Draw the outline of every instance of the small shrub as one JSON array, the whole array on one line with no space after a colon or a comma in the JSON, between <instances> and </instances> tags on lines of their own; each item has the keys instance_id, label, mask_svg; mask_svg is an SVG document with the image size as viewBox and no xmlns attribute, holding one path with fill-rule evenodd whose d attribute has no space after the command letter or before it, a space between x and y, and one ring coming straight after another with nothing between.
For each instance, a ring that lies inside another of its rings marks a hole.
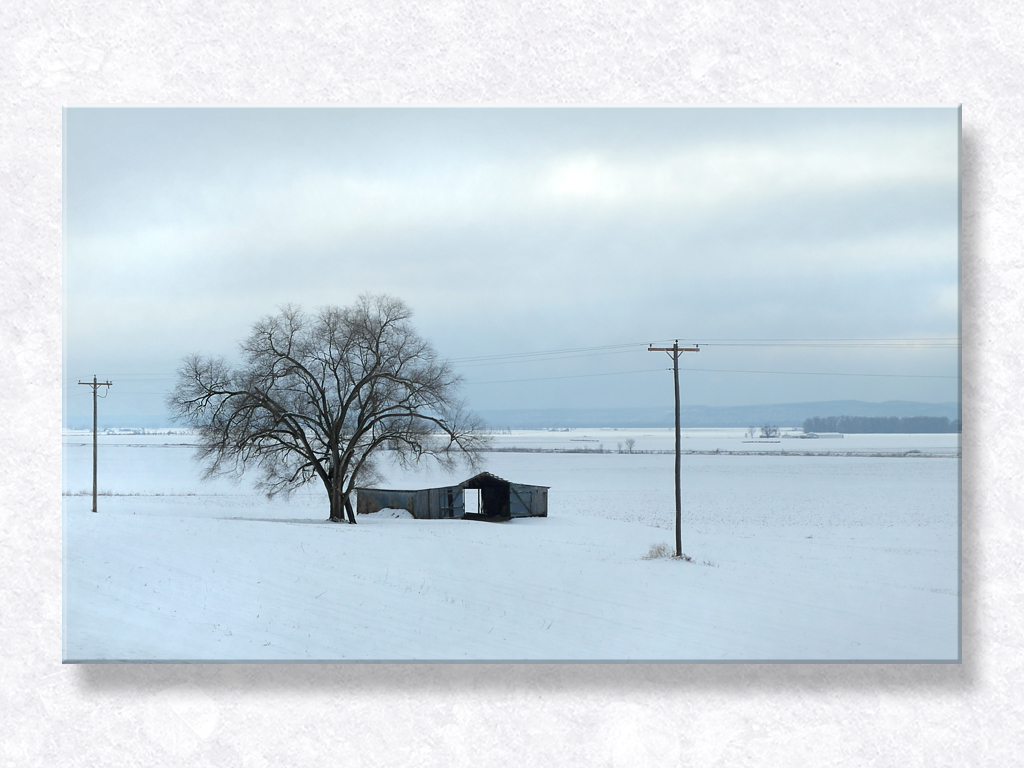
<instances>
[{"instance_id":1,"label":"small shrub","mask_svg":"<svg viewBox=\"0 0 1024 768\"><path fill-rule=\"evenodd\" d=\"M641 559L654 559L667 558L676 559L690 563L694 562L692 557L684 553L678 557L675 556L672 548L663 543L651 544L647 555ZM704 565L716 565L708 561L704 561Z\"/></svg>"},{"instance_id":2,"label":"small shrub","mask_svg":"<svg viewBox=\"0 0 1024 768\"><path fill-rule=\"evenodd\" d=\"M655 559L669 557L671 556L671 550L666 544L662 543L651 544L647 555L642 559Z\"/></svg>"}]
</instances>

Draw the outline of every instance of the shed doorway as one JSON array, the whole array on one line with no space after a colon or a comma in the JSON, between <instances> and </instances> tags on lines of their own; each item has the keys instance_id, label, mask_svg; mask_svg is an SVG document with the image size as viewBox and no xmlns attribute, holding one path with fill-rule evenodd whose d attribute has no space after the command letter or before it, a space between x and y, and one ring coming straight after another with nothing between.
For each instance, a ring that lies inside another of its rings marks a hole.
<instances>
[{"instance_id":1,"label":"shed doorway","mask_svg":"<svg viewBox=\"0 0 1024 768\"><path fill-rule=\"evenodd\" d=\"M464 489L464 512L470 514L479 514L481 511L480 496L480 489Z\"/></svg>"},{"instance_id":2,"label":"shed doorway","mask_svg":"<svg viewBox=\"0 0 1024 768\"><path fill-rule=\"evenodd\" d=\"M509 500L510 494L508 485L496 484L493 485L489 484L483 486L479 492L481 496L481 511L484 515L507 517L509 516Z\"/></svg>"}]
</instances>

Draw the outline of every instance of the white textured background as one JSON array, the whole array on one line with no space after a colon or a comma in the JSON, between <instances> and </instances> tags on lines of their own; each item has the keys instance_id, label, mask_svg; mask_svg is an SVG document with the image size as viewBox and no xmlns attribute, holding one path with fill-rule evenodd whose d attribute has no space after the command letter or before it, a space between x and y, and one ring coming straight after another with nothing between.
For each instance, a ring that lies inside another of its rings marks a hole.
<instances>
[{"instance_id":1,"label":"white textured background","mask_svg":"<svg viewBox=\"0 0 1024 768\"><path fill-rule=\"evenodd\" d=\"M522 765L526 766L717 765L1013 765L1024 755L1024 624L1021 359L1024 120L1024 12L1007 1L908 3L874 0L850 3L726 1L694 4L617 0L554 2L247 2L14 0L0 7L0 348L3 354L0 569L0 750L5 765ZM963 104L964 581L963 664L950 666L674 665L61 666L60 388L61 372L61 106L71 104L536 103Z\"/></svg>"}]
</instances>

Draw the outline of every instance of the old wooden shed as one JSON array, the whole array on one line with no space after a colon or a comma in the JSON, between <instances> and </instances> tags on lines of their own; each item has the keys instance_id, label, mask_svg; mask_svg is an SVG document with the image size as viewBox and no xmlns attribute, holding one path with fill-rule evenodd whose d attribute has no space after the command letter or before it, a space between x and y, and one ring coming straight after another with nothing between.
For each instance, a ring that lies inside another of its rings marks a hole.
<instances>
[{"instance_id":1,"label":"old wooden shed","mask_svg":"<svg viewBox=\"0 0 1024 768\"><path fill-rule=\"evenodd\" d=\"M404 490L357 488L357 514L368 514L387 508L408 510L414 517L421 519L462 518L467 519L508 519L520 517L547 517L547 494L549 487L514 483L487 472L482 472L457 485L415 490ZM466 510L466 490L479 490L479 510Z\"/></svg>"}]
</instances>

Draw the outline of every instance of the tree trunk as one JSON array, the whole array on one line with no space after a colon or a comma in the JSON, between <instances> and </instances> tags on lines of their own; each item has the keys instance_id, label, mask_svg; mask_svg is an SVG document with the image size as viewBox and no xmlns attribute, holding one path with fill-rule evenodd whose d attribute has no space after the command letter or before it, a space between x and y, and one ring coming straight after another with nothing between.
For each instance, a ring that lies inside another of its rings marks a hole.
<instances>
[{"instance_id":1,"label":"tree trunk","mask_svg":"<svg viewBox=\"0 0 1024 768\"><path fill-rule=\"evenodd\" d=\"M351 504L350 499L347 494L345 497L344 505L348 518L349 523L356 524L356 520L355 513Z\"/></svg>"},{"instance_id":2,"label":"tree trunk","mask_svg":"<svg viewBox=\"0 0 1024 768\"><path fill-rule=\"evenodd\" d=\"M347 507L350 507L347 498L343 493L341 487L337 486L333 486L329 491L330 505L330 514L329 521L334 522L346 522L345 516ZM353 519L348 522L355 522Z\"/></svg>"}]
</instances>

